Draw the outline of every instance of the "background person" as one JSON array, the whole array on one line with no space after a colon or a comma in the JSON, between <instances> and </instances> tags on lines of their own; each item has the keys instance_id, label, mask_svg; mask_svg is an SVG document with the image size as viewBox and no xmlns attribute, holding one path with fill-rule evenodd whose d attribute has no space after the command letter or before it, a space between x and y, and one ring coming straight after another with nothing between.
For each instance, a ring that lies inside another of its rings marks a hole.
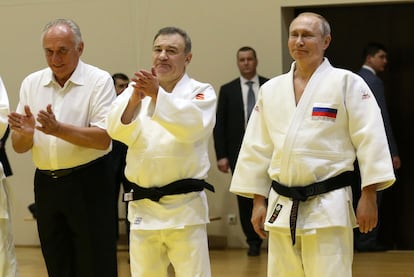
<instances>
[{"instance_id":1,"label":"background person","mask_svg":"<svg viewBox=\"0 0 414 277\"><path fill-rule=\"evenodd\" d=\"M235 166L247 123L251 112L248 108L249 91L250 85L254 92L253 105L256 101L259 87L268 80L268 79L257 74L257 69L258 61L256 52L252 47L244 46L237 51L236 59L238 68L240 73L239 77L221 86L218 99L217 109L216 124L214 130L214 139L217 162L217 166L220 171L225 173L234 172ZM256 256L260 254L260 248L263 241L255 231L251 223L253 199L237 195L238 206L241 225L249 246L247 254L250 256ZM252 82L249 86L248 82Z\"/></svg>"},{"instance_id":2,"label":"background person","mask_svg":"<svg viewBox=\"0 0 414 277\"><path fill-rule=\"evenodd\" d=\"M120 94L127 88L130 81L128 76L126 74L122 73L116 73L112 75L112 76L114 83L116 94L118 96Z\"/></svg>"},{"instance_id":3,"label":"background person","mask_svg":"<svg viewBox=\"0 0 414 277\"><path fill-rule=\"evenodd\" d=\"M124 192L129 192L131 189L131 184L126 178L124 173L126 162L126 155L128 147L123 143L116 140L112 140L112 149L110 153L110 159L114 172L116 188L115 201L116 214L119 216L118 206L119 196L121 184ZM116 73L112 75L117 96L119 96L127 87L130 81L128 76L123 73ZM130 225L127 219L128 209L128 203L125 203L125 222L126 232L128 243L129 241L129 229ZM119 227L118 222L116 222L117 236L119 239Z\"/></svg>"},{"instance_id":4,"label":"background person","mask_svg":"<svg viewBox=\"0 0 414 277\"><path fill-rule=\"evenodd\" d=\"M390 118L387 107L383 82L377 74L384 72L386 66L388 62L387 55L387 50L384 45L376 42L369 43L364 49L363 52L364 63L361 68L357 73L359 75L365 80L374 95L379 106L380 107L387 137L388 145L390 149L394 171L401 167L401 161L398 152L398 148L393 133ZM370 233L362 233L357 229L354 230L354 238L355 248L359 251L384 251L388 248L379 241L379 231L380 225L378 224ZM359 170L356 170L355 183L354 181L353 188L354 206L356 209L356 204L360 196L361 184L361 180ZM383 195L383 191L377 191L377 201L378 209L381 210L381 202Z\"/></svg>"}]
</instances>

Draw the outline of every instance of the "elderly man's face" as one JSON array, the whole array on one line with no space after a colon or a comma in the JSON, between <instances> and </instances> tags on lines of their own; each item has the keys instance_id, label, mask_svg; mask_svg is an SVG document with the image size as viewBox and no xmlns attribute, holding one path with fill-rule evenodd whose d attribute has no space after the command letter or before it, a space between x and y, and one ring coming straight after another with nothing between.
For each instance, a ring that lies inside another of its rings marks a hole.
<instances>
[{"instance_id":1,"label":"elderly man's face","mask_svg":"<svg viewBox=\"0 0 414 277\"><path fill-rule=\"evenodd\" d=\"M43 36L43 46L47 62L54 74L57 81L62 85L68 80L73 72L76 68L83 50L83 42L80 42L77 46L75 40L75 36L70 28L65 25L58 25L50 28Z\"/></svg>"}]
</instances>

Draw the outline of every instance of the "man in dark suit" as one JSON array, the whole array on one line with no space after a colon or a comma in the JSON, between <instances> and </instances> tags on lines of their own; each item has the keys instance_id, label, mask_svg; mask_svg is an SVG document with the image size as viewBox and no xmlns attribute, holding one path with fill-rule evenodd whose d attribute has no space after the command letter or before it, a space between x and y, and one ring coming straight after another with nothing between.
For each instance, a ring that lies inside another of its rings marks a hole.
<instances>
[{"instance_id":1,"label":"man in dark suit","mask_svg":"<svg viewBox=\"0 0 414 277\"><path fill-rule=\"evenodd\" d=\"M111 164L113 165L115 180L116 187L115 202L115 207L117 217L118 215L118 206L119 196L121 184L122 184L124 192L128 192L132 189L132 185L125 176L124 172L126 164L126 156L128 147L123 143L117 140L112 140L112 149L109 155L110 155ZM116 73L111 76L114 82L115 90L118 97L127 88L130 81L128 76L123 73ZM129 240L130 226L129 222L127 218L128 210L128 202L125 202L125 218L126 238L129 246ZM118 219L116 225L117 235L118 240L119 238L119 232Z\"/></svg>"},{"instance_id":2,"label":"man in dark suit","mask_svg":"<svg viewBox=\"0 0 414 277\"><path fill-rule=\"evenodd\" d=\"M397 146L394 137L386 104L383 81L376 74L383 72L388 61L387 58L387 50L382 44L376 43L369 43L364 49L363 53L364 63L360 70L356 73L359 75L365 80L373 93L379 105L383 119L393 164L394 170L400 169L401 163ZM364 234L360 233L358 229L355 229L355 248L359 251L383 251L387 248L378 241L379 223L375 229L371 232ZM360 196L360 179L359 172L357 172L356 179L353 185L354 203L356 203ZM380 207L382 196L382 191L377 192L377 205L379 209Z\"/></svg>"},{"instance_id":3,"label":"man in dark suit","mask_svg":"<svg viewBox=\"0 0 414 277\"><path fill-rule=\"evenodd\" d=\"M257 74L256 70L258 62L256 51L250 47L246 46L240 48L237 52L237 64L241 76L226 84L220 88L217 109L217 118L214 133L215 148L217 159L217 166L220 171L226 173L234 171L235 166L250 113L249 108L251 109L250 103L256 100L259 86L266 82L268 79ZM250 221L251 217L253 203L252 199L237 196L241 226L246 237L246 240L249 246L248 256L259 256L262 240L255 232ZM250 91L251 97L249 96Z\"/></svg>"}]
</instances>

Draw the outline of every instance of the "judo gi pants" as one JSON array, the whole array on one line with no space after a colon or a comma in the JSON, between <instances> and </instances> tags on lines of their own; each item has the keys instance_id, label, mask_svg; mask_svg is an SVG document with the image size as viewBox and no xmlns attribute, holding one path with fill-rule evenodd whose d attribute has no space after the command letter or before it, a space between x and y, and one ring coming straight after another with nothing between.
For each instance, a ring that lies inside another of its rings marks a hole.
<instances>
[{"instance_id":1,"label":"judo gi pants","mask_svg":"<svg viewBox=\"0 0 414 277\"><path fill-rule=\"evenodd\" d=\"M2 180L4 181L0 181L0 190L2 190L0 193L2 195L1 200L8 202L6 203L8 218L0 218L0 277L18 277L17 264L17 258L16 260L14 241L12 231L12 225L10 217L10 206L8 197L7 193L7 189L6 180Z\"/></svg>"},{"instance_id":2,"label":"judo gi pants","mask_svg":"<svg viewBox=\"0 0 414 277\"><path fill-rule=\"evenodd\" d=\"M130 230L130 261L132 277L165 277L168 273L168 267L170 262L174 268L176 277L211 277L210 261L208 247L206 225L193 225L175 229L155 230Z\"/></svg>"},{"instance_id":3,"label":"judo gi pants","mask_svg":"<svg viewBox=\"0 0 414 277\"><path fill-rule=\"evenodd\" d=\"M352 277L353 247L353 228L337 227L328 228L316 229L313 233L302 234L296 234L296 244L292 246L292 241L289 231L283 232L273 229L269 229L269 237L268 272L268 276L289 277Z\"/></svg>"}]
</instances>

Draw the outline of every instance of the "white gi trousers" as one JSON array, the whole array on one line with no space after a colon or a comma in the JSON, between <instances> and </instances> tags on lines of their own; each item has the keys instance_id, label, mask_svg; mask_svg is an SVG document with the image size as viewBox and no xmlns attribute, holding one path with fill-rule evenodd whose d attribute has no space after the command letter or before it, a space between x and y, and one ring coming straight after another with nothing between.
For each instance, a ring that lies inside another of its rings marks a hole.
<instances>
[{"instance_id":1,"label":"white gi trousers","mask_svg":"<svg viewBox=\"0 0 414 277\"><path fill-rule=\"evenodd\" d=\"M170 262L174 268L176 277L210 277L211 273L208 246L206 224L191 225L180 228L156 230L144 230L130 229L130 255L131 277L162 277L167 276Z\"/></svg>"},{"instance_id":2,"label":"white gi trousers","mask_svg":"<svg viewBox=\"0 0 414 277\"><path fill-rule=\"evenodd\" d=\"M0 277L18 277L17 266L17 259L16 259L14 242L12 228L10 206L7 187L7 183L6 179L2 179L4 180L0 180L0 238Z\"/></svg>"},{"instance_id":3,"label":"white gi trousers","mask_svg":"<svg viewBox=\"0 0 414 277\"><path fill-rule=\"evenodd\" d=\"M353 247L353 231L351 227L329 227L325 228L320 228L304 232L297 231L295 245L292 245L292 241L289 229L269 228L269 237L268 272L268 276L289 277L352 277Z\"/></svg>"}]
</instances>

